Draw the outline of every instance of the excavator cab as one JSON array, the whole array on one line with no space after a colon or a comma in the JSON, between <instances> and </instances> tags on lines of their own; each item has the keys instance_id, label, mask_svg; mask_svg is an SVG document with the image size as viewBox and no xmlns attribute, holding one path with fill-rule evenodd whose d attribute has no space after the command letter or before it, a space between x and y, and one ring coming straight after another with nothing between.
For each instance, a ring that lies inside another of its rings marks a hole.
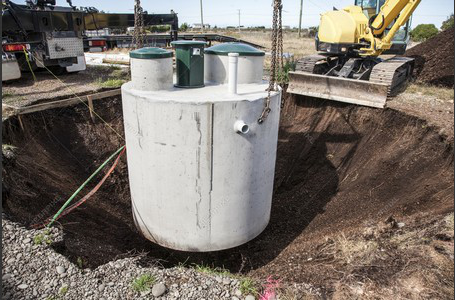
<instances>
[{"instance_id":1,"label":"excavator cab","mask_svg":"<svg viewBox=\"0 0 455 300\"><path fill-rule=\"evenodd\" d=\"M412 16L408 21L405 26L403 26L395 36L393 42L391 49L384 51L383 55L403 55L406 51L410 38L410 29L412 21ZM380 14L381 7L385 4L386 0L355 0L355 5L361 7L364 13L370 21ZM387 30L385 32L386 35L394 24L394 22L389 25Z\"/></svg>"}]
</instances>

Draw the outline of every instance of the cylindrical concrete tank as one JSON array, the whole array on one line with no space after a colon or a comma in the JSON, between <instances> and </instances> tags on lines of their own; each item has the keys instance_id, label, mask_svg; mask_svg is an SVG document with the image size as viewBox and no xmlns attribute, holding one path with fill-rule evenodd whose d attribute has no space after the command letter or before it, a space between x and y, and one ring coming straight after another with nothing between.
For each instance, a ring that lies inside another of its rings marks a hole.
<instances>
[{"instance_id":1,"label":"cylindrical concrete tank","mask_svg":"<svg viewBox=\"0 0 455 300\"><path fill-rule=\"evenodd\" d=\"M146 91L163 90L171 89L173 85L173 60L172 62L173 52L158 48L143 48L130 52L131 64L131 76L134 88L138 90Z\"/></svg>"},{"instance_id":2,"label":"cylindrical concrete tank","mask_svg":"<svg viewBox=\"0 0 455 300\"><path fill-rule=\"evenodd\" d=\"M271 97L271 112L263 124L257 123L267 99L267 83L255 84L239 84L237 88L238 94L228 93L228 85L209 85L200 89L184 89L174 88L170 90L144 91L135 88L134 81L122 85L122 98L128 161L129 178L134 219L138 228L146 238L160 245L177 250L200 252L223 250L241 245L257 237L267 226L270 218L280 115L281 92L272 92Z\"/></svg>"},{"instance_id":3,"label":"cylindrical concrete tank","mask_svg":"<svg viewBox=\"0 0 455 300\"><path fill-rule=\"evenodd\" d=\"M265 56L264 52L246 44L240 43L225 43L213 46L205 50L205 80L210 83L217 84L224 84L228 82L229 74L229 59L228 57L229 53L239 53L238 74L238 83L243 84L260 83L263 79L263 65Z\"/></svg>"}]
</instances>

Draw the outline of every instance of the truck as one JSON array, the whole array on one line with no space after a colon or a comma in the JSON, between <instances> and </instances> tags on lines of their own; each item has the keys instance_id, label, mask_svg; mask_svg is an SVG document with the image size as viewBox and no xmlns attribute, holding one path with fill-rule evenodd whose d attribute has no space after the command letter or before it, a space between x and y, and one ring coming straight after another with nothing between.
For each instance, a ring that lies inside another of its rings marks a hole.
<instances>
[{"instance_id":1,"label":"truck","mask_svg":"<svg viewBox=\"0 0 455 300\"><path fill-rule=\"evenodd\" d=\"M86 69L84 53L84 49L93 48L99 48L104 49L106 45L106 39L87 37L84 31L93 30L98 30L106 28L125 28L134 26L134 14L113 14L99 12L95 7L82 7L78 8L73 5L71 0L67 0L68 7L56 6L56 0L27 0L25 5L19 5L9 0L2 1L3 8L2 15L2 81L20 79L23 71L34 71L40 68L47 68L56 74L67 72L78 72ZM144 12L144 26L166 24L171 25L171 35L173 39L177 39L178 21L177 14L173 12L169 14L149 14Z\"/></svg>"}]
</instances>

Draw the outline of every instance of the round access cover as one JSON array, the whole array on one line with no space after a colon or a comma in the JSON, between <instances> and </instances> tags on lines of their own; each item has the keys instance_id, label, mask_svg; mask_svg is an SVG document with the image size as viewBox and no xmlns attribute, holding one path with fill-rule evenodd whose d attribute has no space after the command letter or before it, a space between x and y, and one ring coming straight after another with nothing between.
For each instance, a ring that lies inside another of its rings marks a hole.
<instances>
[{"instance_id":1,"label":"round access cover","mask_svg":"<svg viewBox=\"0 0 455 300\"><path fill-rule=\"evenodd\" d=\"M258 50L258 49L246 44L234 42L235 43L225 43L216 45L206 49L205 52L206 54L219 55L227 56L230 53L237 53L241 56L265 56L265 52Z\"/></svg>"},{"instance_id":2,"label":"round access cover","mask_svg":"<svg viewBox=\"0 0 455 300\"><path fill-rule=\"evenodd\" d=\"M130 52L130 56L131 58L140 59L152 59L169 58L173 56L173 52L164 49L152 47L146 47L148 48L143 48L136 50Z\"/></svg>"}]
</instances>

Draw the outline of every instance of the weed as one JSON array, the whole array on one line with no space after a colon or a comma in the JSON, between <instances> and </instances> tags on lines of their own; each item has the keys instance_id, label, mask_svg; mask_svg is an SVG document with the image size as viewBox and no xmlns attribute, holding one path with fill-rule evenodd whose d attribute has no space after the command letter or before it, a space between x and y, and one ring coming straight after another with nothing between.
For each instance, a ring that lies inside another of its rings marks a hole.
<instances>
[{"instance_id":1,"label":"weed","mask_svg":"<svg viewBox=\"0 0 455 300\"><path fill-rule=\"evenodd\" d=\"M258 294L258 290L256 286L256 282L250 278L244 278L240 280L240 289L243 295L251 295L255 296Z\"/></svg>"},{"instance_id":2,"label":"weed","mask_svg":"<svg viewBox=\"0 0 455 300\"><path fill-rule=\"evenodd\" d=\"M206 274L217 275L229 277L232 277L232 274L227 270L223 268L214 268L204 265L194 265L195 270L198 272Z\"/></svg>"},{"instance_id":3,"label":"weed","mask_svg":"<svg viewBox=\"0 0 455 300\"><path fill-rule=\"evenodd\" d=\"M121 69L119 66L115 66L109 65L110 66L100 65L92 65L88 67L94 71L111 72L118 70L122 70Z\"/></svg>"},{"instance_id":4,"label":"weed","mask_svg":"<svg viewBox=\"0 0 455 300\"><path fill-rule=\"evenodd\" d=\"M78 257L76 261L77 266L81 269L83 268L84 263L82 258L80 257Z\"/></svg>"},{"instance_id":5,"label":"weed","mask_svg":"<svg viewBox=\"0 0 455 300\"><path fill-rule=\"evenodd\" d=\"M44 239L44 235L43 234L39 234L35 236L34 239L34 244L37 245L41 245L43 243Z\"/></svg>"},{"instance_id":6,"label":"weed","mask_svg":"<svg viewBox=\"0 0 455 300\"><path fill-rule=\"evenodd\" d=\"M98 82L99 86L100 86L103 88L119 88L123 84L127 81L126 80L120 79L111 79L113 78L105 80L100 79Z\"/></svg>"},{"instance_id":7,"label":"weed","mask_svg":"<svg viewBox=\"0 0 455 300\"><path fill-rule=\"evenodd\" d=\"M144 292L149 291L152 285L156 282L156 278L153 275L149 274L144 274L133 280L132 287L134 291L139 292Z\"/></svg>"},{"instance_id":8,"label":"weed","mask_svg":"<svg viewBox=\"0 0 455 300\"><path fill-rule=\"evenodd\" d=\"M2 150L5 151L13 151L17 149L18 148L12 145L6 144L2 144Z\"/></svg>"},{"instance_id":9,"label":"weed","mask_svg":"<svg viewBox=\"0 0 455 300\"><path fill-rule=\"evenodd\" d=\"M62 287L61 287L59 291L59 295L64 296L68 291L68 286L64 286Z\"/></svg>"},{"instance_id":10,"label":"weed","mask_svg":"<svg viewBox=\"0 0 455 300\"><path fill-rule=\"evenodd\" d=\"M292 58L290 59L286 59L286 61L285 61L282 69L278 71L277 78L277 82L281 84L288 84L289 82L289 72L291 71L295 71L297 62Z\"/></svg>"},{"instance_id":11,"label":"weed","mask_svg":"<svg viewBox=\"0 0 455 300\"><path fill-rule=\"evenodd\" d=\"M50 236L47 234L39 234L34 237L34 244L36 245L40 245L44 243L46 243L48 245L52 244L52 240Z\"/></svg>"},{"instance_id":12,"label":"weed","mask_svg":"<svg viewBox=\"0 0 455 300\"><path fill-rule=\"evenodd\" d=\"M2 98L6 98L13 97L16 95L13 93L7 92L3 92L5 93L2 93Z\"/></svg>"}]
</instances>

